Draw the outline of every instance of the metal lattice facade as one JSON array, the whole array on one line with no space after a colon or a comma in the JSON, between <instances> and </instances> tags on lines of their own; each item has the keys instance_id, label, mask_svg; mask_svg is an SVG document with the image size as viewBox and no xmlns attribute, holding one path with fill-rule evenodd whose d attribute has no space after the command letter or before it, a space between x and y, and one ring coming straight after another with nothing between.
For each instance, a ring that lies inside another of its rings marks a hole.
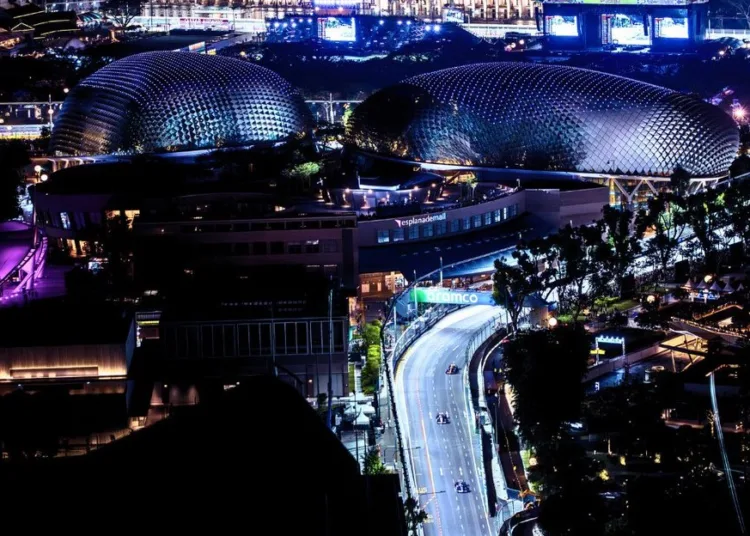
<instances>
[{"instance_id":1,"label":"metal lattice facade","mask_svg":"<svg viewBox=\"0 0 750 536\"><path fill-rule=\"evenodd\" d=\"M312 115L299 94L288 82L268 69L237 59L180 52L151 52L134 55L111 63L83 81L71 91L54 126L52 136L52 152L59 156L122 153L144 153L168 150L185 150L283 140L293 136L307 135L312 126Z\"/></svg>"},{"instance_id":2,"label":"metal lattice facade","mask_svg":"<svg viewBox=\"0 0 750 536\"><path fill-rule=\"evenodd\" d=\"M710 177L725 173L738 152L739 134L735 122L720 109L698 99L656 86L613 75L582 69L559 66L505 62L460 66L417 76L380 91L358 106L350 121L349 139L361 150L389 157L419 162L546 171L560 171L661 177L670 175L678 164L695 177Z\"/></svg>"}]
</instances>

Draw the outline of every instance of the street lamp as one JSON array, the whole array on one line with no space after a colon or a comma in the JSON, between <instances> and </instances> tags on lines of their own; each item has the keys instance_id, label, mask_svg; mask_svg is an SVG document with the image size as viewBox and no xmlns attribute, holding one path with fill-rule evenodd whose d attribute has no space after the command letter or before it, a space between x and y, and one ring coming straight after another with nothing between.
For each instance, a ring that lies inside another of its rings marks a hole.
<instances>
[{"instance_id":1,"label":"street lamp","mask_svg":"<svg viewBox=\"0 0 750 536\"><path fill-rule=\"evenodd\" d=\"M647 303L652 304L656 301L656 299L654 295L648 295L646 299Z\"/></svg>"},{"instance_id":2,"label":"street lamp","mask_svg":"<svg viewBox=\"0 0 750 536\"><path fill-rule=\"evenodd\" d=\"M558 321L555 317L551 317L549 318L548 319L548 324L549 328L553 328L557 326L558 322Z\"/></svg>"},{"instance_id":3,"label":"street lamp","mask_svg":"<svg viewBox=\"0 0 750 536\"><path fill-rule=\"evenodd\" d=\"M35 173L40 174L42 170L43 169L41 165L35 165L34 168Z\"/></svg>"},{"instance_id":4,"label":"street lamp","mask_svg":"<svg viewBox=\"0 0 750 536\"><path fill-rule=\"evenodd\" d=\"M48 176L47 174L43 174L40 176L40 180L43 182L47 181L49 177Z\"/></svg>"},{"instance_id":5,"label":"street lamp","mask_svg":"<svg viewBox=\"0 0 750 536\"><path fill-rule=\"evenodd\" d=\"M67 87L63 89L64 94L68 94L70 90L69 91L69 87L68 89Z\"/></svg>"}]
</instances>

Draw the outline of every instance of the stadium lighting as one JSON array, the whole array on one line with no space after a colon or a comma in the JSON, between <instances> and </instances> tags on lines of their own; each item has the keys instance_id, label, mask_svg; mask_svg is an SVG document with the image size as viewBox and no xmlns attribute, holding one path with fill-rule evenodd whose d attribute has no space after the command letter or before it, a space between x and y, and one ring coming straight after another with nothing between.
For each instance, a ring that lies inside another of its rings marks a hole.
<instances>
[{"instance_id":1,"label":"stadium lighting","mask_svg":"<svg viewBox=\"0 0 750 536\"><path fill-rule=\"evenodd\" d=\"M733 116L737 121L741 121L745 119L747 114L745 109L743 107L739 106L733 109Z\"/></svg>"},{"instance_id":2,"label":"stadium lighting","mask_svg":"<svg viewBox=\"0 0 750 536\"><path fill-rule=\"evenodd\" d=\"M385 21L382 19L379 20L379 25L383 25Z\"/></svg>"}]
</instances>

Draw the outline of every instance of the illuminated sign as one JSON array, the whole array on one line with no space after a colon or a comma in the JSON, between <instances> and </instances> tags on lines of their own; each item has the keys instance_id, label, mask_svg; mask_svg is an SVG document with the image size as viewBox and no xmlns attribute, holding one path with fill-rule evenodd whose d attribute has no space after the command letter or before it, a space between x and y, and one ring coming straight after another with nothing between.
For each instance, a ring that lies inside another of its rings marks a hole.
<instances>
[{"instance_id":1,"label":"illuminated sign","mask_svg":"<svg viewBox=\"0 0 750 536\"><path fill-rule=\"evenodd\" d=\"M446 22L463 23L465 20L464 13L458 9L444 8L443 11L443 21Z\"/></svg>"},{"instance_id":2,"label":"illuminated sign","mask_svg":"<svg viewBox=\"0 0 750 536\"><path fill-rule=\"evenodd\" d=\"M578 22L576 16L549 15L545 17L545 26L547 35L562 37L575 37L579 35L578 30Z\"/></svg>"},{"instance_id":3,"label":"illuminated sign","mask_svg":"<svg viewBox=\"0 0 750 536\"><path fill-rule=\"evenodd\" d=\"M597 343L610 344L624 344L626 340L622 337L610 336L599 336L595 339Z\"/></svg>"},{"instance_id":4,"label":"illuminated sign","mask_svg":"<svg viewBox=\"0 0 750 536\"><path fill-rule=\"evenodd\" d=\"M320 37L324 40L336 42L352 42L356 41L356 23L354 17L348 18L326 17L328 18L318 18L318 32Z\"/></svg>"},{"instance_id":5,"label":"illuminated sign","mask_svg":"<svg viewBox=\"0 0 750 536\"><path fill-rule=\"evenodd\" d=\"M418 216L410 218L399 220L395 220L399 227L408 227L413 225L424 224L433 222L438 221L445 221L447 218L447 213L445 212L440 214L434 215L430 215Z\"/></svg>"},{"instance_id":6,"label":"illuminated sign","mask_svg":"<svg viewBox=\"0 0 750 536\"><path fill-rule=\"evenodd\" d=\"M198 29L213 28L230 29L231 25L229 19L205 18L180 18L178 23L180 28L189 29Z\"/></svg>"},{"instance_id":7,"label":"illuminated sign","mask_svg":"<svg viewBox=\"0 0 750 536\"><path fill-rule=\"evenodd\" d=\"M314 0L314 6L328 7L359 6L363 3L359 0Z\"/></svg>"},{"instance_id":8,"label":"illuminated sign","mask_svg":"<svg viewBox=\"0 0 750 536\"><path fill-rule=\"evenodd\" d=\"M457 291L441 288L418 288L410 290L410 299L419 303L445 304L464 305L496 305L491 292L471 291Z\"/></svg>"}]
</instances>

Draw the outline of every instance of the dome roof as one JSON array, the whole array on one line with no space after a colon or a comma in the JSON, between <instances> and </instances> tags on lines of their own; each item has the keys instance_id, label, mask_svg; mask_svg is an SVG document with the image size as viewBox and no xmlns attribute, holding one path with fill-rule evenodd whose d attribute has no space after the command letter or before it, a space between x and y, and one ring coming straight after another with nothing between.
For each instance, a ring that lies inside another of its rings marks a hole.
<instances>
[{"instance_id":1,"label":"dome roof","mask_svg":"<svg viewBox=\"0 0 750 536\"><path fill-rule=\"evenodd\" d=\"M695 98L656 86L613 75L577 68L550 65L502 62L460 66L417 76L378 92L357 107L349 122L349 140L363 151L394 158L428 163L587 173L612 173L645 176L668 176L678 164L695 177L717 176L726 172L737 153L739 142L738 128L729 116L716 107Z\"/></svg>"},{"instance_id":2,"label":"dome roof","mask_svg":"<svg viewBox=\"0 0 750 536\"><path fill-rule=\"evenodd\" d=\"M312 127L312 115L299 94L288 82L268 69L237 59L183 52L148 52L127 57L109 64L81 82L70 92L54 125L51 142L53 154L61 156L120 153L144 153L168 150L185 150L283 140L293 136L304 136Z\"/></svg>"}]
</instances>

